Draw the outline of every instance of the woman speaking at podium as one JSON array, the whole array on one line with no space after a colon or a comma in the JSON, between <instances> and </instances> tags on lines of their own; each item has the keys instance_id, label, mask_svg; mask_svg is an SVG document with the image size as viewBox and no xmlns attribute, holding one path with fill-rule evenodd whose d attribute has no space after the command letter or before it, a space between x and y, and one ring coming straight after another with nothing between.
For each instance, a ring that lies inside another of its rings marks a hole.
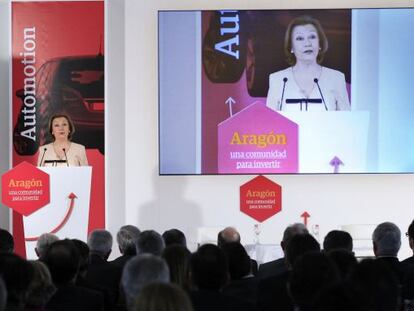
<instances>
[{"instance_id":1,"label":"woman speaking at podium","mask_svg":"<svg viewBox=\"0 0 414 311\"><path fill-rule=\"evenodd\" d=\"M71 139L75 131L73 123L69 116L64 114L58 114L52 116L49 122L49 132L53 138L53 142L39 147L38 166L87 166L88 164L85 148L83 145L77 144L71 141Z\"/></svg>"},{"instance_id":2,"label":"woman speaking at podium","mask_svg":"<svg viewBox=\"0 0 414 311\"><path fill-rule=\"evenodd\" d=\"M286 69L270 74L269 79L269 88L267 98L267 106L273 110L294 111L325 111L350 110L350 105L345 82L344 74L336 70L321 66L324 55L328 48L328 41L319 21L309 16L301 16L292 20L288 26L285 36L284 48L288 63L292 66Z\"/></svg>"}]
</instances>

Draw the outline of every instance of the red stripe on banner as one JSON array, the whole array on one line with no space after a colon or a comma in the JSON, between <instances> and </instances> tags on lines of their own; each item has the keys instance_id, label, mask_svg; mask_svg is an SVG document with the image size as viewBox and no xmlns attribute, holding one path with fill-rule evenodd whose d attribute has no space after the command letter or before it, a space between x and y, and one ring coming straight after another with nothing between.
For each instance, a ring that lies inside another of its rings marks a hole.
<instances>
[{"instance_id":1,"label":"red stripe on banner","mask_svg":"<svg viewBox=\"0 0 414 311\"><path fill-rule=\"evenodd\" d=\"M12 2L12 77L13 167L24 161L34 164L37 163L39 147L51 141L48 125L51 115L63 113L69 115L75 124L74 142L85 146L89 163L92 167L92 182L89 213L88 232L96 228L105 228L104 113L105 108L104 95L104 1L58 1L54 2ZM13 213L13 233L16 243L16 253L22 256L26 256L24 227L25 220L18 213Z\"/></svg>"}]
</instances>

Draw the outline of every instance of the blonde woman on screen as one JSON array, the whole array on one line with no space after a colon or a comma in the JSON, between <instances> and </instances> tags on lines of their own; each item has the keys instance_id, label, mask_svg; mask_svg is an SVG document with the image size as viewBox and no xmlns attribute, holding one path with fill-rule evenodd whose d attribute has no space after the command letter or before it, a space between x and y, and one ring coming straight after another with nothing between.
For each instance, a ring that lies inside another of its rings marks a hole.
<instances>
[{"instance_id":1,"label":"blonde woman on screen","mask_svg":"<svg viewBox=\"0 0 414 311\"><path fill-rule=\"evenodd\" d=\"M345 80L344 74L336 70L325 67L321 65L324 55L328 48L328 41L319 21L309 16L301 16L292 20L287 29L285 36L284 48L288 63L292 66L283 70L273 73L269 77L269 87L266 105L273 110L292 111L327 111L350 110L350 105Z\"/></svg>"}]
</instances>

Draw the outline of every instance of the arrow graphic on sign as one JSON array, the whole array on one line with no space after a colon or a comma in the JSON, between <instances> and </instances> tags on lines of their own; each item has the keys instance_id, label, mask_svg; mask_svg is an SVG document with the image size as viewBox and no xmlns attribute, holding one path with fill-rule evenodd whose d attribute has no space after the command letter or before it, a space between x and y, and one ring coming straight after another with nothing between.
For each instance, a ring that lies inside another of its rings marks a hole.
<instances>
[{"instance_id":1,"label":"arrow graphic on sign","mask_svg":"<svg viewBox=\"0 0 414 311\"><path fill-rule=\"evenodd\" d=\"M77 197L74 193L70 193L68 197L70 200L70 202L68 210L64 218L59 225L54 228L50 233L56 234L68 221L73 211L75 204L75 200ZM39 236L35 237L30 237L24 239L27 241L37 241L39 238Z\"/></svg>"},{"instance_id":2,"label":"arrow graphic on sign","mask_svg":"<svg viewBox=\"0 0 414 311\"><path fill-rule=\"evenodd\" d=\"M309 213L305 211L305 212L301 214L302 219L303 217L304 225L307 226L308 220L308 219L310 216L310 214Z\"/></svg>"},{"instance_id":3,"label":"arrow graphic on sign","mask_svg":"<svg viewBox=\"0 0 414 311\"><path fill-rule=\"evenodd\" d=\"M224 102L229 106L229 110L230 118L233 114L232 109L232 105L236 103L236 101L231 97L230 97Z\"/></svg>"},{"instance_id":4,"label":"arrow graphic on sign","mask_svg":"<svg viewBox=\"0 0 414 311\"><path fill-rule=\"evenodd\" d=\"M344 163L336 156L328 163L332 166L334 166L334 174L338 173L339 171L339 165L344 165Z\"/></svg>"}]
</instances>

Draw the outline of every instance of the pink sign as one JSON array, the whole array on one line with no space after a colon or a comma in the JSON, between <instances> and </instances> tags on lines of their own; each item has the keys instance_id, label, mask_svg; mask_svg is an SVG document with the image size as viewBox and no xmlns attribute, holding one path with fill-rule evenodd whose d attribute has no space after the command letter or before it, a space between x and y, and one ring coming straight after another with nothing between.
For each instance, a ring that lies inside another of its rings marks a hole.
<instances>
[{"instance_id":1,"label":"pink sign","mask_svg":"<svg viewBox=\"0 0 414 311\"><path fill-rule=\"evenodd\" d=\"M298 125L280 114L268 108L260 102L256 102L244 109L218 125L218 169L219 173L238 173L242 174L259 173L298 173Z\"/></svg>"}]
</instances>

